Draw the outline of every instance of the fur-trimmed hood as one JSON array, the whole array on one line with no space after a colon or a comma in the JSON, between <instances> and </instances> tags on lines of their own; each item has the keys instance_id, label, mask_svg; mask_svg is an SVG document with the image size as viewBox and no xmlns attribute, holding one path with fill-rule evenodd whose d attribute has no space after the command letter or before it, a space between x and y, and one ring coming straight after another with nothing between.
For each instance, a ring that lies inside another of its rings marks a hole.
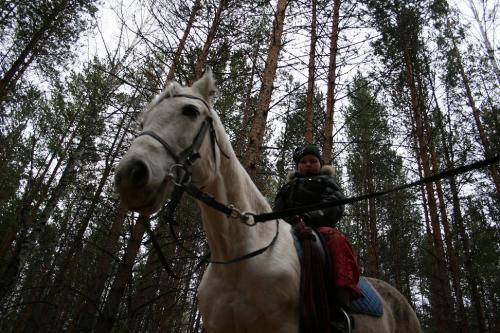
<instances>
[{"instance_id":1,"label":"fur-trimmed hood","mask_svg":"<svg viewBox=\"0 0 500 333\"><path fill-rule=\"evenodd\" d=\"M327 175L333 177L336 175L336 171L334 167L330 165L323 165L320 170L319 175ZM289 172L287 176L287 181L289 182L298 177L299 175L298 171L296 170Z\"/></svg>"}]
</instances>

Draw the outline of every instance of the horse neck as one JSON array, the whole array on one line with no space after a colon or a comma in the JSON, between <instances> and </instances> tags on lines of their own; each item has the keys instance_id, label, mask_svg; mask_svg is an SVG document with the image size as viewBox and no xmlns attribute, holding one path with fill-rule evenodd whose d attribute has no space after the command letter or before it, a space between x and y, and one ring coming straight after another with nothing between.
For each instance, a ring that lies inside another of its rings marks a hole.
<instances>
[{"instance_id":1,"label":"horse neck","mask_svg":"<svg viewBox=\"0 0 500 333\"><path fill-rule=\"evenodd\" d=\"M261 223L251 227L244 224L237 218L229 218L224 214L213 209L203 204L200 204L205 231L213 260L227 260L247 253L265 245L274 237L274 223ZM221 164L217 176L213 182L203 189L219 201L228 205L232 204L241 211L256 212L269 212L271 208L236 157L231 149L229 160L221 156Z\"/></svg>"}]
</instances>

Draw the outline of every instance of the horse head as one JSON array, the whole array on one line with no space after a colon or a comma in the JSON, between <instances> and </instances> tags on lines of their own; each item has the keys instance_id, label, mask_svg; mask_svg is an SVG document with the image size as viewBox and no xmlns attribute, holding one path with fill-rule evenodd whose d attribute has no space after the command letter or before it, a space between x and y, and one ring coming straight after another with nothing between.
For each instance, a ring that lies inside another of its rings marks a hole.
<instances>
[{"instance_id":1,"label":"horse head","mask_svg":"<svg viewBox=\"0 0 500 333\"><path fill-rule=\"evenodd\" d=\"M216 90L215 83L211 70L207 70L205 74L190 87L182 86L175 82L171 83L163 92L156 96L141 115L141 133L137 136L116 168L115 183L123 204L130 210L138 212L144 215L150 215L159 210L172 194L174 187L174 182L179 182L185 177L193 177L190 181L201 187L211 182L216 174L220 153L216 146L216 131L214 126L219 126L220 121L216 115L211 109L212 97Z\"/></svg>"}]
</instances>

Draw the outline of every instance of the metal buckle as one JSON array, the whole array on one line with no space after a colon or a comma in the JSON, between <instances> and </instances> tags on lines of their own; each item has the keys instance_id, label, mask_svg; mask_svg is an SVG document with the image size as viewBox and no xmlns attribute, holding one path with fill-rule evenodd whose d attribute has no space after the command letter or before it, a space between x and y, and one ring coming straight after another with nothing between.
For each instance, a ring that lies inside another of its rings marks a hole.
<instances>
[{"instance_id":1,"label":"metal buckle","mask_svg":"<svg viewBox=\"0 0 500 333\"><path fill-rule=\"evenodd\" d=\"M237 218L241 220L242 222L248 226L253 226L257 223L255 221L251 222L247 222L249 221L251 217L255 216L255 214L250 212L243 212L238 209L234 205L230 204L228 207L232 210L229 216L231 218Z\"/></svg>"},{"instance_id":2,"label":"metal buckle","mask_svg":"<svg viewBox=\"0 0 500 333\"><path fill-rule=\"evenodd\" d=\"M181 187L183 186L183 183L190 182L191 180L191 175L185 166L181 164L174 164L170 169L168 175L171 179L174 184L175 185ZM175 169L177 168L181 169L181 173L179 173L179 177L176 176ZM187 179L184 178L187 176Z\"/></svg>"}]
</instances>

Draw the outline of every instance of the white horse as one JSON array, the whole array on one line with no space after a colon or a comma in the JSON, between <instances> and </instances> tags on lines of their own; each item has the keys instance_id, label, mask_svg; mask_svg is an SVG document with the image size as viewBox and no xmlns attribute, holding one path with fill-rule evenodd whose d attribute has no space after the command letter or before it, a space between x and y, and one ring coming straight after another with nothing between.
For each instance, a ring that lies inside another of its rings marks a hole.
<instances>
[{"instance_id":1,"label":"white horse","mask_svg":"<svg viewBox=\"0 0 500 333\"><path fill-rule=\"evenodd\" d=\"M117 167L115 181L123 203L131 210L147 215L155 213L172 195L176 179L184 172L181 165L191 148L200 155L189 168L192 174L191 183L220 202L233 205L241 211L261 213L270 212L271 208L238 160L218 117L211 108L212 97L216 89L212 74L209 70L190 87L181 86L174 82L150 103L142 118L143 133L137 137ZM249 259L226 265L211 263L205 272L198 290L199 307L202 315L205 332L230 333L246 332L273 333L290 333L299 332L299 298L300 264L295 248L290 225L274 221L251 226L244 224L237 215L229 216L203 203L199 203L212 261L224 261L247 254L272 244L266 251ZM356 326L353 332L420 332L420 325L412 308L400 293L389 285L379 280L369 279L380 294L384 308L384 315L380 318L363 315L354 315ZM191 161L199 155L191 154Z\"/></svg>"}]
</instances>

